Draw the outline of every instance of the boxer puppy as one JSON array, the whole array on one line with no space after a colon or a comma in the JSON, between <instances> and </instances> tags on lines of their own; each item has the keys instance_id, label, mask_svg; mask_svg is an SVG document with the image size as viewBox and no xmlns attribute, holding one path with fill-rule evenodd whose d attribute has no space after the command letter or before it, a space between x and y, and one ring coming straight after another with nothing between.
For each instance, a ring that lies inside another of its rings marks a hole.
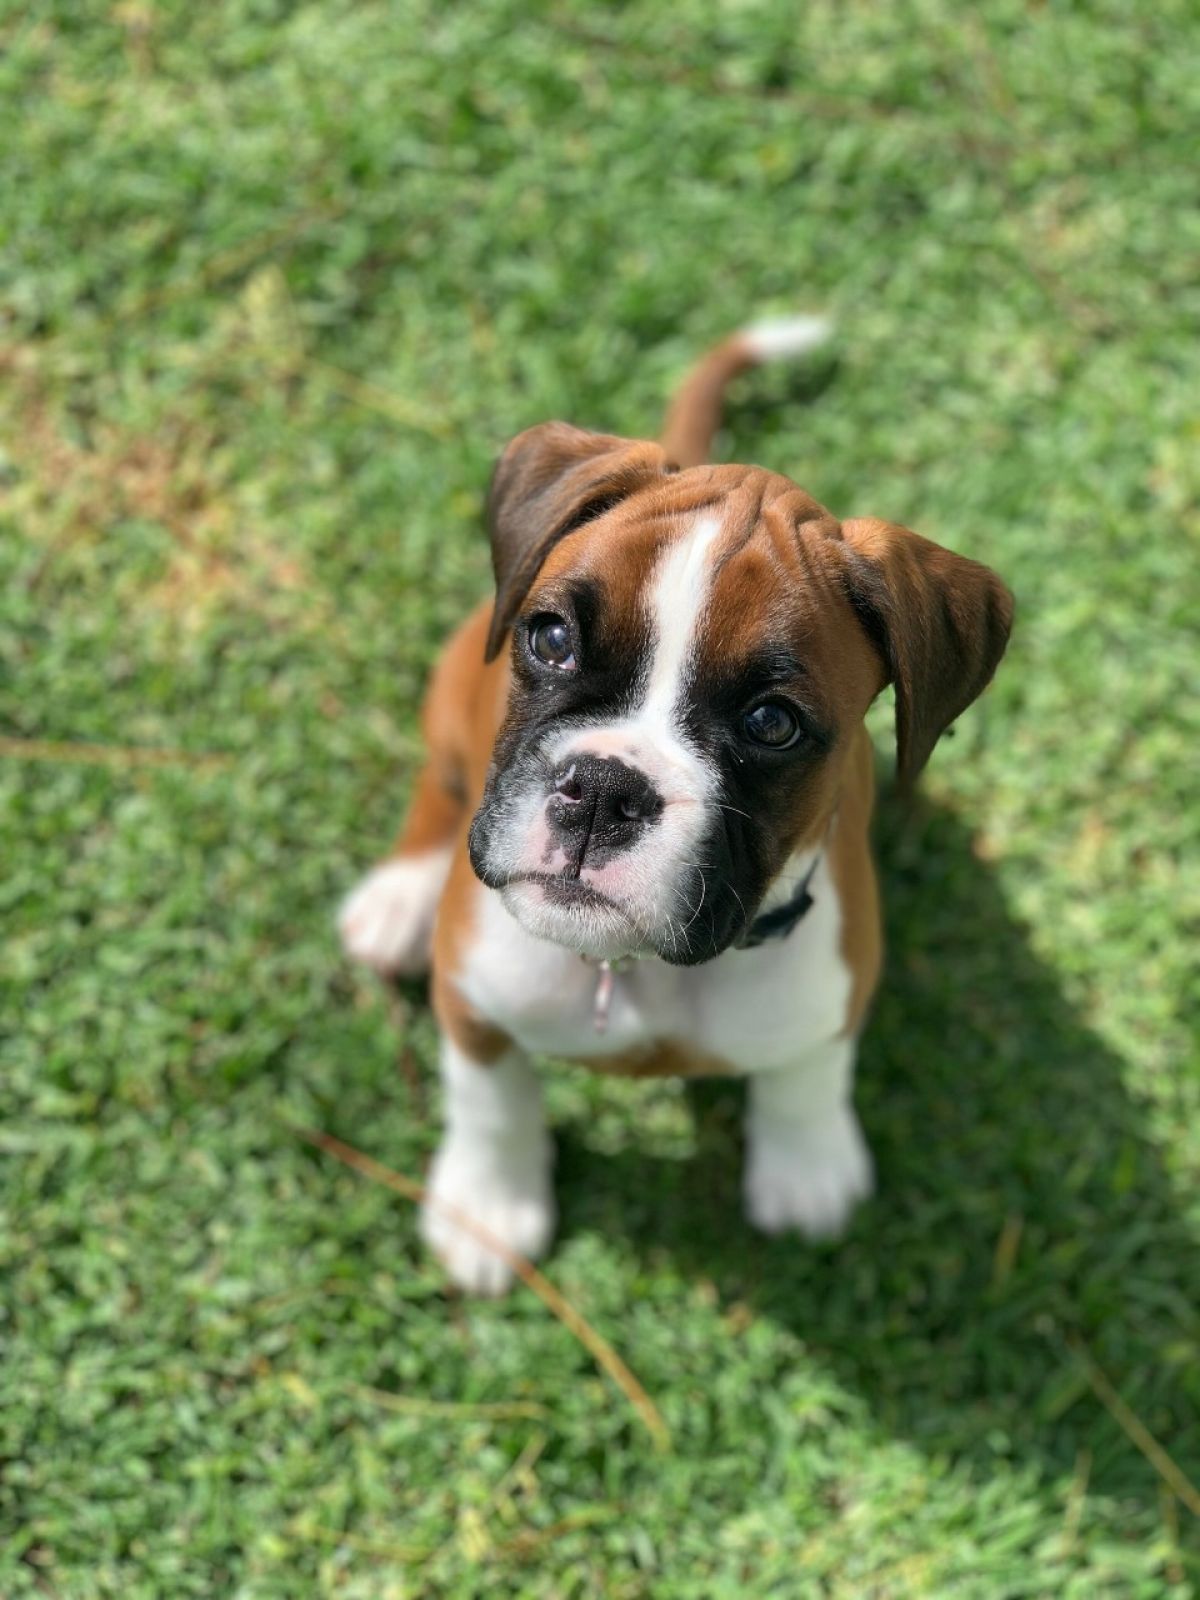
<instances>
[{"instance_id":1,"label":"boxer puppy","mask_svg":"<svg viewBox=\"0 0 1200 1600\"><path fill-rule=\"evenodd\" d=\"M346 952L385 974L432 972L445 1099L445 1133L431 1170L423 1233L459 1286L483 1294L505 1290L511 1269L437 1203L447 1202L526 1257L543 1254L553 1235L552 1155L531 1058L548 1054L626 1075L736 1073L749 1078L744 1198L750 1222L770 1233L795 1227L812 1239L836 1234L872 1184L871 1162L851 1103L855 1045L880 969L880 907L869 845L874 763L863 715L886 684L894 685L898 775L907 783L921 770L943 730L984 690L1005 650L1013 599L992 571L884 520L839 520L786 477L752 466L704 465L728 378L770 356L807 350L825 331L815 318L754 328L719 345L688 379L669 413L662 444L616 438L551 421L520 434L501 455L487 505L497 593L452 636L433 675L423 714L428 756L394 852L352 892L339 917Z\"/></svg>"}]
</instances>

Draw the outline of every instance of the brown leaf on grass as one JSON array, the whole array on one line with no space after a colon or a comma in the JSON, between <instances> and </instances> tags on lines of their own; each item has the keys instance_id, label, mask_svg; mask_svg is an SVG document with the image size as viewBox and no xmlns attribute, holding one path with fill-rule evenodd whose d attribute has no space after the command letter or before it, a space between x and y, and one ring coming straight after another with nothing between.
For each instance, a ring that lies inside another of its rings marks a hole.
<instances>
[{"instance_id":1,"label":"brown leaf on grass","mask_svg":"<svg viewBox=\"0 0 1200 1600\"><path fill-rule=\"evenodd\" d=\"M1193 1515L1200 1517L1200 1492L1125 1400L1093 1358L1081 1339L1071 1339L1070 1346L1082 1363L1093 1391L1110 1415L1171 1491Z\"/></svg>"},{"instance_id":2,"label":"brown leaf on grass","mask_svg":"<svg viewBox=\"0 0 1200 1600\"><path fill-rule=\"evenodd\" d=\"M232 758L221 752L195 752L157 747L117 746L74 741L54 741L0 736L0 758L52 763L102 765L117 767L158 767L178 765L200 768L225 766Z\"/></svg>"},{"instance_id":3,"label":"brown leaf on grass","mask_svg":"<svg viewBox=\"0 0 1200 1600\"><path fill-rule=\"evenodd\" d=\"M670 1445L669 1431L655 1403L620 1356L537 1267L456 1206L430 1198L423 1186L406 1176L396 1172L334 1136L319 1130L298 1126L293 1129L302 1138L366 1176L419 1204L434 1203L456 1224L498 1255L582 1344L622 1392L660 1449L667 1450Z\"/></svg>"}]
</instances>

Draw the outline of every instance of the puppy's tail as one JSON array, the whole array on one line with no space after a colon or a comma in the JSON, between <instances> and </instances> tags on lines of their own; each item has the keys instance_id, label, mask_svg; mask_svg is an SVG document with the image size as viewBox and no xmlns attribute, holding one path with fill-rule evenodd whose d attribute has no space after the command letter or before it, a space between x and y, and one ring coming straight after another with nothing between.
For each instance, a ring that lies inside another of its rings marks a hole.
<instances>
[{"instance_id":1,"label":"puppy's tail","mask_svg":"<svg viewBox=\"0 0 1200 1600\"><path fill-rule=\"evenodd\" d=\"M728 383L741 372L771 360L798 357L827 342L833 331L832 320L816 315L793 316L756 323L728 337L702 358L686 377L668 408L662 435L662 445L670 460L684 468L707 462L713 440L721 419L723 393Z\"/></svg>"}]
</instances>

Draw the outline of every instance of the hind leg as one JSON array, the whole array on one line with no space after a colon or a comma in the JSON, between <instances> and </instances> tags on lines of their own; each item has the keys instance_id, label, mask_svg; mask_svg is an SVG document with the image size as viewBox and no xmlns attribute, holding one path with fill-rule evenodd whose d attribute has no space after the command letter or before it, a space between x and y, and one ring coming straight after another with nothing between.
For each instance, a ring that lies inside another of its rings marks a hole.
<instances>
[{"instance_id":1,"label":"hind leg","mask_svg":"<svg viewBox=\"0 0 1200 1600\"><path fill-rule=\"evenodd\" d=\"M448 874L463 810L461 798L448 789L431 763L420 772L411 809L392 856L371 869L345 900L338 914L338 928L346 954L385 975L416 976L428 971L437 909Z\"/></svg>"},{"instance_id":2,"label":"hind leg","mask_svg":"<svg viewBox=\"0 0 1200 1600\"><path fill-rule=\"evenodd\" d=\"M468 810L468 740L473 716L480 699L480 680L484 669L483 650L490 609L486 604L470 616L449 641L430 683L422 719L429 756L418 776L408 816L390 856L372 869L349 895L338 914L338 927L346 954L385 975L418 976L429 970L432 937L438 907Z\"/></svg>"}]
</instances>

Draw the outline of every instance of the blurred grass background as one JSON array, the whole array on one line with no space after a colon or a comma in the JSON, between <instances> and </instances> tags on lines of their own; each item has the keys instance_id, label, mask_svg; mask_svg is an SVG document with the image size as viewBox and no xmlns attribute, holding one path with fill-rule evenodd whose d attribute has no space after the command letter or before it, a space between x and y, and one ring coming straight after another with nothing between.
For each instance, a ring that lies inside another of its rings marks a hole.
<instances>
[{"instance_id":1,"label":"blurred grass background","mask_svg":"<svg viewBox=\"0 0 1200 1600\"><path fill-rule=\"evenodd\" d=\"M1040 3L584 4L41 0L0 8L0 606L0 1162L0 1593L72 1597L231 1596L1185 1596L1200 1575L1200 1224L1195 942L1200 301L1195 7ZM296 1141L287 1119L321 1124L416 1174L435 1140L430 1018L344 966L330 930L334 902L390 837L416 760L416 697L441 636L488 583L479 507L491 460L509 434L547 416L645 435L690 359L752 314L830 308L842 330L824 367L760 372L737 390L724 453L788 471L838 513L882 513L997 566L1019 594L1019 631L994 689L936 756L919 806L882 815L890 973L863 1051L860 1098L881 1190L836 1248L753 1239L738 1214L738 1095L552 1075L564 1225L551 1274L633 1365L674 1432L664 1458L576 1342L523 1290L499 1306L457 1303L418 1246L411 1210ZM1139 1423L1176 1462L1173 1489L1147 1455Z\"/></svg>"}]
</instances>

